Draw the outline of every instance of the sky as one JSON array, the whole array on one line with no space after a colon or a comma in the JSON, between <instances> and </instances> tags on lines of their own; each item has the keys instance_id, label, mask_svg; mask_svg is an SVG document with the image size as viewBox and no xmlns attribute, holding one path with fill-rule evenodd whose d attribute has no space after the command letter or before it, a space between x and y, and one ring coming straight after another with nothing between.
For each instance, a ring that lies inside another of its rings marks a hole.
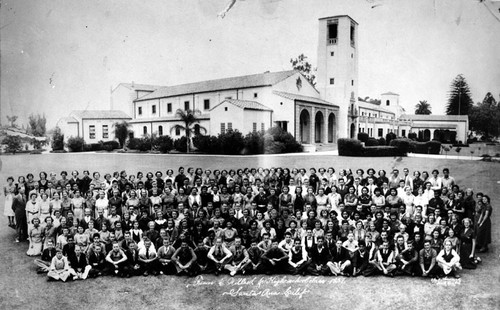
<instances>
[{"instance_id":1,"label":"sky","mask_svg":"<svg viewBox=\"0 0 500 310\"><path fill-rule=\"evenodd\" d=\"M109 109L111 88L122 82L161 85L173 85L204 80L291 69L290 59L304 53L315 67L318 39L318 18L336 15L349 15L358 22L359 97L380 98L380 94L389 91L400 93L400 104L412 114L418 101L427 100L431 105L433 114L443 114L451 82L458 74L463 74L468 82L474 102L482 101L487 92L492 92L498 100L500 92L500 23L486 7L477 0L239 0L223 19L216 17L227 5L229 0L150 0L146 1L122 0L12 0L2 1L0 11L0 83L1 123L7 123L6 115L18 115L18 124L26 124L29 114L46 114L48 128L54 127L58 119L68 115L72 110Z\"/></svg>"}]
</instances>

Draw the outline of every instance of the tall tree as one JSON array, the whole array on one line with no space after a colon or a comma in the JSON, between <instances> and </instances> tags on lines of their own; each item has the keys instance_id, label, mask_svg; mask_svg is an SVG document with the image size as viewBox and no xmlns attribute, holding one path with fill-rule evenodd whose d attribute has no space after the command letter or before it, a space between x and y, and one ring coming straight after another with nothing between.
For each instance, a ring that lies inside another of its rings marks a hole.
<instances>
[{"instance_id":1,"label":"tall tree","mask_svg":"<svg viewBox=\"0 0 500 310\"><path fill-rule=\"evenodd\" d=\"M120 143L120 147L123 148L128 137L130 132L131 132L129 123L125 121L121 121L123 122L119 122L115 123L114 127L114 131L115 137L119 142Z\"/></svg>"},{"instance_id":2,"label":"tall tree","mask_svg":"<svg viewBox=\"0 0 500 310\"><path fill-rule=\"evenodd\" d=\"M15 123L18 118L19 117L14 115L12 116L7 116L9 115L6 116L9 122L11 127L17 127L17 125Z\"/></svg>"},{"instance_id":3,"label":"tall tree","mask_svg":"<svg viewBox=\"0 0 500 310\"><path fill-rule=\"evenodd\" d=\"M45 115L41 116L43 115L37 114L38 115L31 114L28 121L29 125L28 132L32 135L37 137L41 137L45 136L46 130L46 120Z\"/></svg>"},{"instance_id":4,"label":"tall tree","mask_svg":"<svg viewBox=\"0 0 500 310\"><path fill-rule=\"evenodd\" d=\"M422 115L429 115L432 113L430 104L425 100L421 100L415 107L415 114Z\"/></svg>"},{"instance_id":5,"label":"tall tree","mask_svg":"<svg viewBox=\"0 0 500 310\"><path fill-rule=\"evenodd\" d=\"M469 87L463 75L459 74L451 83L451 87L448 98L448 102L446 111L447 115L468 115L473 103L471 96Z\"/></svg>"},{"instance_id":6,"label":"tall tree","mask_svg":"<svg viewBox=\"0 0 500 310\"><path fill-rule=\"evenodd\" d=\"M500 106L489 91L484 98L483 102L477 103L477 105L472 106L469 116L470 118L470 128L477 133L482 135L487 138L494 137L498 137L500 134Z\"/></svg>"},{"instance_id":7,"label":"tall tree","mask_svg":"<svg viewBox=\"0 0 500 310\"><path fill-rule=\"evenodd\" d=\"M196 132L196 127L192 126L200 122L198 116L202 114L198 109L192 110L187 110L177 109L176 114L175 114L185 125L175 125L171 128L171 132L178 129L180 130L184 130L186 138L187 153L191 152L190 151L190 146L191 134ZM206 133L208 131L204 127L200 126L198 128Z\"/></svg>"},{"instance_id":8,"label":"tall tree","mask_svg":"<svg viewBox=\"0 0 500 310\"><path fill-rule=\"evenodd\" d=\"M312 67L312 66L307 60L308 57L303 54L300 54L297 58L293 59L294 58L290 59L290 63L292 64L293 69L298 71L302 73L307 80L314 86L316 85L315 78L316 78L314 73L317 69Z\"/></svg>"}]
</instances>

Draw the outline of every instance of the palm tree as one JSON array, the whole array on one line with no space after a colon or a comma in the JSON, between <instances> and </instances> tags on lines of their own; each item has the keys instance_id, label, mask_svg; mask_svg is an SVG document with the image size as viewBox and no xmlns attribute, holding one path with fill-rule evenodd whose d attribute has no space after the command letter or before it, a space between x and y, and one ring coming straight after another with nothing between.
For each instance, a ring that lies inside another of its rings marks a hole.
<instances>
[{"instance_id":1,"label":"palm tree","mask_svg":"<svg viewBox=\"0 0 500 310\"><path fill-rule=\"evenodd\" d=\"M171 132L178 129L180 130L184 130L186 137L187 149L187 153L191 152L190 151L190 145L191 133L195 133L195 127L190 127L193 125L200 122L197 116L201 115L201 111L197 109L193 110L188 109L188 110L177 109L176 114L175 114L185 125L175 125L171 128ZM203 127L198 125L200 130L203 130L206 134L207 130Z\"/></svg>"},{"instance_id":2,"label":"palm tree","mask_svg":"<svg viewBox=\"0 0 500 310\"><path fill-rule=\"evenodd\" d=\"M10 124L10 127L17 127L17 125L15 123L18 118L19 117L14 115L12 116L6 116Z\"/></svg>"},{"instance_id":3,"label":"palm tree","mask_svg":"<svg viewBox=\"0 0 500 310\"><path fill-rule=\"evenodd\" d=\"M423 101L419 101L419 102L415 107L415 114L425 115L429 115L432 113L430 104L425 100L421 100Z\"/></svg>"}]
</instances>

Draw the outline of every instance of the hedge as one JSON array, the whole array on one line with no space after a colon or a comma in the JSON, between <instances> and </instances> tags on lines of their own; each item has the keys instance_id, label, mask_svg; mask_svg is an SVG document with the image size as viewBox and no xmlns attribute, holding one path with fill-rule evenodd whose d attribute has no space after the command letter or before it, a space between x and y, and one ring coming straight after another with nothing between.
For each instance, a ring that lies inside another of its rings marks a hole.
<instances>
[{"instance_id":1,"label":"hedge","mask_svg":"<svg viewBox=\"0 0 500 310\"><path fill-rule=\"evenodd\" d=\"M433 141L423 142L412 141L411 144L410 151L414 153L425 154L440 154L441 148L441 143L437 141Z\"/></svg>"},{"instance_id":2,"label":"hedge","mask_svg":"<svg viewBox=\"0 0 500 310\"><path fill-rule=\"evenodd\" d=\"M365 143L368 141L369 137L368 133L361 132L357 134L357 139L362 142L366 142Z\"/></svg>"},{"instance_id":3,"label":"hedge","mask_svg":"<svg viewBox=\"0 0 500 310\"><path fill-rule=\"evenodd\" d=\"M369 157L392 156L404 156L407 154L395 146L373 146L363 147L360 140L354 139L338 139L338 150L340 156L364 156Z\"/></svg>"},{"instance_id":4,"label":"hedge","mask_svg":"<svg viewBox=\"0 0 500 310\"><path fill-rule=\"evenodd\" d=\"M407 153L402 153L401 150L396 147L392 146L373 146L371 147L365 147L363 150L363 155L361 156L372 157L381 157L388 156L386 157L401 156L405 156L406 154Z\"/></svg>"},{"instance_id":5,"label":"hedge","mask_svg":"<svg viewBox=\"0 0 500 310\"><path fill-rule=\"evenodd\" d=\"M380 145L379 140L378 140L374 138L369 138L365 143L365 145L369 147L370 146L378 146ZM384 144L386 143L382 144L382 145L386 145Z\"/></svg>"},{"instance_id":6,"label":"hedge","mask_svg":"<svg viewBox=\"0 0 500 310\"><path fill-rule=\"evenodd\" d=\"M356 139L350 139L342 138L337 140L338 147L338 151L340 156L362 156L363 151L363 147L360 141Z\"/></svg>"},{"instance_id":7,"label":"hedge","mask_svg":"<svg viewBox=\"0 0 500 310\"><path fill-rule=\"evenodd\" d=\"M413 141L409 139L405 138L398 138L396 139L392 139L389 145L392 146L396 147L399 151L402 154L406 155L410 150L411 144Z\"/></svg>"}]
</instances>

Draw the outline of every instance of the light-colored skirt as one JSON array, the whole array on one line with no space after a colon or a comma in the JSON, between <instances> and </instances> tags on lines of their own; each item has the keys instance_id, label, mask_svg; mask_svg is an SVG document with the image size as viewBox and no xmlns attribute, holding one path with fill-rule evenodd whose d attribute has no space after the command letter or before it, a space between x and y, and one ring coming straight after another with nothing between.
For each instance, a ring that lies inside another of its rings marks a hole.
<instances>
[{"instance_id":1,"label":"light-colored skirt","mask_svg":"<svg viewBox=\"0 0 500 310\"><path fill-rule=\"evenodd\" d=\"M42 247L42 242L31 242L30 240L29 250L28 248L27 255L30 256L36 256L41 255Z\"/></svg>"},{"instance_id":2,"label":"light-colored skirt","mask_svg":"<svg viewBox=\"0 0 500 310\"><path fill-rule=\"evenodd\" d=\"M13 196L12 194L7 194L9 195L6 195L5 199L4 216L10 216L14 217L15 215L14 211L12 210Z\"/></svg>"}]
</instances>

